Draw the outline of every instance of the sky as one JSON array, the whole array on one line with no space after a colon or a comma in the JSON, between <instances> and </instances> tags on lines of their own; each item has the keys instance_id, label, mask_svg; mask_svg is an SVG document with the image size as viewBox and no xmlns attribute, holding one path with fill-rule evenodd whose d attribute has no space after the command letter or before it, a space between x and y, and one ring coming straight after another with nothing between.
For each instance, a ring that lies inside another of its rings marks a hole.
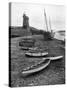
<instances>
[{"instance_id":1,"label":"sky","mask_svg":"<svg viewBox=\"0 0 67 90\"><path fill-rule=\"evenodd\" d=\"M49 20L50 18L51 25L51 29L56 30L65 30L65 6L61 5L52 5L38 4L24 3L17 2L13 2L11 5L11 26L22 26L23 24L23 15L24 11L25 13L29 18L29 25L38 29L42 29L45 30L46 28L45 20L44 13L44 8L46 13L47 18L48 28L50 30Z\"/></svg>"}]
</instances>

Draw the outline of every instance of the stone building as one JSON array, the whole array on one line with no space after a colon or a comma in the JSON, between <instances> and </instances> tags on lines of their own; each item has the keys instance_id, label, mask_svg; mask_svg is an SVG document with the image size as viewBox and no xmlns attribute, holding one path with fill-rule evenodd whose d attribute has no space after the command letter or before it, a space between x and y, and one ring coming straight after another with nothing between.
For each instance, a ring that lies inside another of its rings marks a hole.
<instances>
[{"instance_id":1,"label":"stone building","mask_svg":"<svg viewBox=\"0 0 67 90\"><path fill-rule=\"evenodd\" d=\"M23 27L25 28L29 28L29 18L30 17L26 16L26 14L23 14Z\"/></svg>"},{"instance_id":2,"label":"stone building","mask_svg":"<svg viewBox=\"0 0 67 90\"><path fill-rule=\"evenodd\" d=\"M31 33L29 23L29 18L24 12L23 17L23 25L24 31L23 31L25 36L29 36L33 34Z\"/></svg>"}]
</instances>

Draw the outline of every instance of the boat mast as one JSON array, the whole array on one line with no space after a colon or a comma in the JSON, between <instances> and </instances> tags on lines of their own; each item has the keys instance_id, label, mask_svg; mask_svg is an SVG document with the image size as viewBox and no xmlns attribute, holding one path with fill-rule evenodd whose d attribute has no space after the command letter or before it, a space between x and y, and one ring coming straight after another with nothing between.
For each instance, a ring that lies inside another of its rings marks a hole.
<instances>
[{"instance_id":1,"label":"boat mast","mask_svg":"<svg viewBox=\"0 0 67 90\"><path fill-rule=\"evenodd\" d=\"M51 30L51 21L49 16L49 22L50 32Z\"/></svg>"},{"instance_id":2,"label":"boat mast","mask_svg":"<svg viewBox=\"0 0 67 90\"><path fill-rule=\"evenodd\" d=\"M48 31L47 19L46 13L44 8L44 14L46 25L46 30Z\"/></svg>"},{"instance_id":3,"label":"boat mast","mask_svg":"<svg viewBox=\"0 0 67 90\"><path fill-rule=\"evenodd\" d=\"M49 16L49 23L51 34L51 35L54 39L55 32L53 32L53 30L51 28L51 21Z\"/></svg>"}]
</instances>

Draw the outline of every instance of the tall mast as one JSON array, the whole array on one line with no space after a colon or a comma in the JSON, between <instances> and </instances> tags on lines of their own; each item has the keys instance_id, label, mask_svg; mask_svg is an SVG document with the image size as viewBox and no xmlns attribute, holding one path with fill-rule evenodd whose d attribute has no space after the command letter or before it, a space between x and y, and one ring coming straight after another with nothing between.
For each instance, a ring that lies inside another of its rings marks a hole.
<instances>
[{"instance_id":1,"label":"tall mast","mask_svg":"<svg viewBox=\"0 0 67 90\"><path fill-rule=\"evenodd\" d=\"M51 28L51 21L49 16L49 23L51 34L51 35L54 39L55 32L53 32L53 30Z\"/></svg>"},{"instance_id":2,"label":"tall mast","mask_svg":"<svg viewBox=\"0 0 67 90\"><path fill-rule=\"evenodd\" d=\"M51 21L49 16L49 22L50 32L51 30Z\"/></svg>"},{"instance_id":3,"label":"tall mast","mask_svg":"<svg viewBox=\"0 0 67 90\"><path fill-rule=\"evenodd\" d=\"M44 8L44 13L46 25L46 30L48 31L47 19L45 10Z\"/></svg>"}]
</instances>

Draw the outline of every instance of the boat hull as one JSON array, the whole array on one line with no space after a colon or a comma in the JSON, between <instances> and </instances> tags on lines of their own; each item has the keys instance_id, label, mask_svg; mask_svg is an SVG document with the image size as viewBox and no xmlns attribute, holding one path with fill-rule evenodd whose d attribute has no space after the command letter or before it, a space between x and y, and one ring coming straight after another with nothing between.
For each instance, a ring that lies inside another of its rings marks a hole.
<instances>
[{"instance_id":1,"label":"boat hull","mask_svg":"<svg viewBox=\"0 0 67 90\"><path fill-rule=\"evenodd\" d=\"M63 58L63 56L58 56L54 57L50 57L50 60L59 60Z\"/></svg>"},{"instance_id":2,"label":"boat hull","mask_svg":"<svg viewBox=\"0 0 67 90\"><path fill-rule=\"evenodd\" d=\"M50 59L52 61L59 60L63 58L63 56L57 56L53 57L49 57L43 58L43 60L48 59Z\"/></svg>"},{"instance_id":3,"label":"boat hull","mask_svg":"<svg viewBox=\"0 0 67 90\"><path fill-rule=\"evenodd\" d=\"M37 48L38 47L31 48L33 47L21 47L22 50L36 50Z\"/></svg>"},{"instance_id":4,"label":"boat hull","mask_svg":"<svg viewBox=\"0 0 67 90\"><path fill-rule=\"evenodd\" d=\"M47 51L46 53L25 53L26 56L31 57L40 57L47 56L48 55Z\"/></svg>"},{"instance_id":5,"label":"boat hull","mask_svg":"<svg viewBox=\"0 0 67 90\"><path fill-rule=\"evenodd\" d=\"M50 59L46 59L46 62L44 62L39 65L35 66L35 68L32 68L28 70L22 71L22 76L27 76L38 72L46 68L50 63Z\"/></svg>"}]
</instances>

